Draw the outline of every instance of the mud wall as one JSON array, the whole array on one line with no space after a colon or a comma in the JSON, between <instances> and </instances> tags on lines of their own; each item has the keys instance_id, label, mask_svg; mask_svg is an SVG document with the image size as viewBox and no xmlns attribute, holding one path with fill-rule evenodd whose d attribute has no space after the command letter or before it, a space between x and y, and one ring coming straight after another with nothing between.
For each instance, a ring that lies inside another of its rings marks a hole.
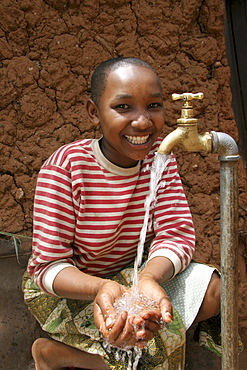
<instances>
[{"instance_id":1,"label":"mud wall","mask_svg":"<svg viewBox=\"0 0 247 370\"><path fill-rule=\"evenodd\" d=\"M157 71L162 80L166 105L166 118L165 135L175 128L180 112L181 102L172 102L171 93L204 92L204 100L194 102L200 132L215 130L226 132L238 141L238 134L231 105L230 72L227 61L224 38L225 9L223 0L141 0L137 1L115 0L13 0L2 0L0 4L0 193L0 231L30 236L32 228L32 210L36 176L43 162L55 150L62 145L83 137L99 137L100 132L91 126L85 112L85 103L89 95L89 80L92 70L103 60L118 56L133 56L142 58L151 64ZM184 152L180 149L175 149L181 175L191 208L196 228L197 248L195 259L219 266L220 260L219 244L220 226L219 191L219 164L217 156ZM247 326L246 306L247 298L245 276L244 246L241 246L240 264L241 268L241 291L240 314L242 324ZM240 162L239 192L240 205L246 208L246 182ZM244 228L244 211L240 210L240 230Z\"/></svg>"}]
</instances>

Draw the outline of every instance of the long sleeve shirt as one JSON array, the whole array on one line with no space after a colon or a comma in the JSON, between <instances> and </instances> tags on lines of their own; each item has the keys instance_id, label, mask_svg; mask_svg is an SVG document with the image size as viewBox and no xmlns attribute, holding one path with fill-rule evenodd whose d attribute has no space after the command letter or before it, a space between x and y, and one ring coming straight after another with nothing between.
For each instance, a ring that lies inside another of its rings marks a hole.
<instances>
[{"instance_id":1,"label":"long sleeve shirt","mask_svg":"<svg viewBox=\"0 0 247 370\"><path fill-rule=\"evenodd\" d=\"M53 281L57 273L67 266L73 266L88 274L100 277L110 276L117 272L135 259L145 213L145 201L149 192L150 174L150 169L161 140L157 140L149 154L133 168L118 167L107 160L101 152L98 139L83 139L66 145L56 151L43 165L39 174L35 193L33 227L33 253L28 268L29 272L37 286L49 294L55 294L52 287ZM168 258L173 262L175 274L184 270L188 265L194 252L195 238L194 229L191 215L177 169L175 158L171 156L161 178L155 201L149 212L149 225L146 235L146 242L150 242L149 259L159 256L163 256Z\"/></svg>"}]
</instances>

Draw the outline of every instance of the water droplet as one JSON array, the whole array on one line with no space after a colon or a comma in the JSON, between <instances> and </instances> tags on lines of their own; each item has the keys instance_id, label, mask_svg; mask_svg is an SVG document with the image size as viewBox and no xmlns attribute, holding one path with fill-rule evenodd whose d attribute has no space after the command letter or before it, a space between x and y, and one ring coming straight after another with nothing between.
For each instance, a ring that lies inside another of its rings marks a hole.
<instances>
[{"instance_id":1,"label":"water droplet","mask_svg":"<svg viewBox=\"0 0 247 370\"><path fill-rule=\"evenodd\" d=\"M144 172L147 172L149 170L150 166L148 163L144 169Z\"/></svg>"}]
</instances>

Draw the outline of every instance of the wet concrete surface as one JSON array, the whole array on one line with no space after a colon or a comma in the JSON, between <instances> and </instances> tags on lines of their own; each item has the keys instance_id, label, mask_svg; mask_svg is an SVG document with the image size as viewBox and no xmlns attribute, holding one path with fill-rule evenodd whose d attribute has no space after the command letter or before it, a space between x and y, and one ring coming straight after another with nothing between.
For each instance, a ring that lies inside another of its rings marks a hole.
<instances>
[{"instance_id":1,"label":"wet concrete surface","mask_svg":"<svg viewBox=\"0 0 247 370\"><path fill-rule=\"evenodd\" d=\"M15 255L9 256L4 255L4 248L0 248L1 253L0 256L0 327L0 370L34 370L30 349L33 341L40 336L44 336L38 324L28 310L23 301L23 295L21 289L21 279L24 272L28 257L25 253L19 257L21 265L18 263ZM207 369L214 370L221 370L221 359L214 354L203 348L193 341L193 329L190 329L187 334L187 357L185 370L203 370ZM240 354L240 370L246 370L247 366L247 331L240 330L241 337L245 346L244 352Z\"/></svg>"}]
</instances>

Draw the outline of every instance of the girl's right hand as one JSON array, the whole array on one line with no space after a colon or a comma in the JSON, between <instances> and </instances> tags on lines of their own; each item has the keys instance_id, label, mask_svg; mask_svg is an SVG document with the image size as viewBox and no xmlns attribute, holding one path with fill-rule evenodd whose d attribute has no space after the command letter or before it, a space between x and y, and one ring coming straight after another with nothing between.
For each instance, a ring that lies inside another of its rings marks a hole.
<instances>
[{"instance_id":1,"label":"girl's right hand","mask_svg":"<svg viewBox=\"0 0 247 370\"><path fill-rule=\"evenodd\" d=\"M126 288L123 286L113 281L107 280L104 285L100 288L94 302L94 317L95 323L104 338L112 345L118 347L122 347L127 345L125 344L130 343L133 332L132 318L129 318L127 312L123 311L117 316L114 307L114 302L126 292Z\"/></svg>"},{"instance_id":2,"label":"girl's right hand","mask_svg":"<svg viewBox=\"0 0 247 370\"><path fill-rule=\"evenodd\" d=\"M114 302L124 294L127 290L125 287L113 281L107 280L100 289L94 301L94 319L96 325L102 334L103 338L107 340L111 345L120 348L129 349L137 345L138 347L142 348L145 346L146 342L153 338L154 333L149 330L144 330L142 338L137 337L136 333L139 328L133 324L136 319L136 316L128 316L128 312L122 311L117 317L114 307Z\"/></svg>"},{"instance_id":3,"label":"girl's right hand","mask_svg":"<svg viewBox=\"0 0 247 370\"><path fill-rule=\"evenodd\" d=\"M113 327L116 320L116 313L114 307L114 302L120 297L124 294L127 289L120 284L114 281L109 280L105 280L105 283L101 285L97 294L94 301L94 315L96 326L101 330L102 325L106 327L107 330Z\"/></svg>"}]
</instances>

